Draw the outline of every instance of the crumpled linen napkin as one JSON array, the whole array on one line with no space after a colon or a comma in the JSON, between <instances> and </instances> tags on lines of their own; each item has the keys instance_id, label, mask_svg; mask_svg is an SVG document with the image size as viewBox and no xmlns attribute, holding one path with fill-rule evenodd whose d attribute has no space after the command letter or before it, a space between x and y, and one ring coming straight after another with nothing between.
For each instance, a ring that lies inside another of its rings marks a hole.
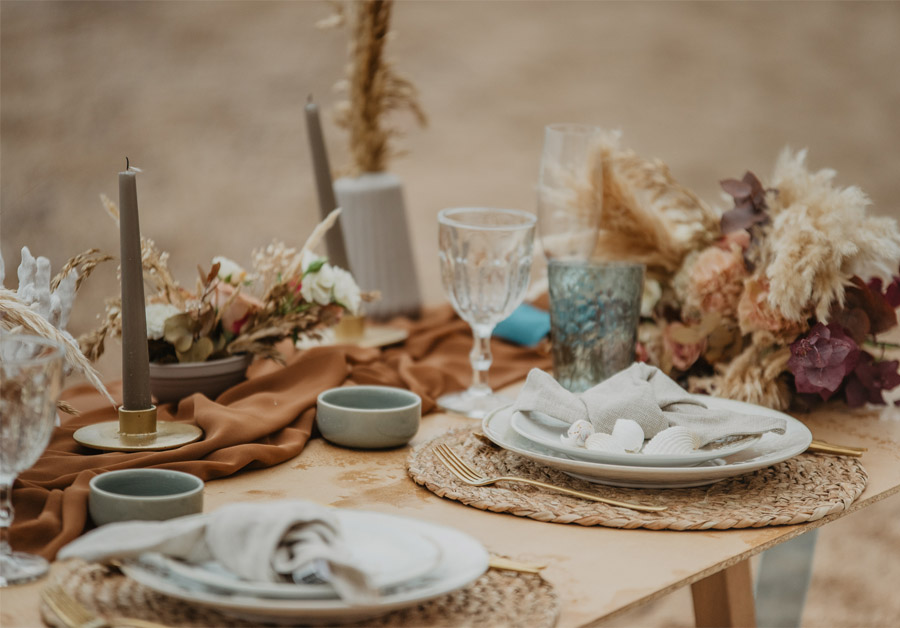
<instances>
[{"instance_id":1,"label":"crumpled linen napkin","mask_svg":"<svg viewBox=\"0 0 900 628\"><path fill-rule=\"evenodd\" d=\"M212 513L182 517L166 521L132 521L105 525L75 540L60 551L58 559L77 557L90 561L131 558L146 552L155 552L197 564L209 561L216 561L233 573L247 580L275 582L291 581L292 572L318 561L324 561L331 575L330 581L341 598L351 604L363 604L377 599L379 593L370 583L367 574L354 566L341 533L339 523L331 510L315 503L297 500L262 503L235 503L226 505Z\"/></svg>"},{"instance_id":2,"label":"crumpled linen napkin","mask_svg":"<svg viewBox=\"0 0 900 628\"><path fill-rule=\"evenodd\" d=\"M782 435L786 428L786 421L776 417L735 413L711 410L656 367L637 362L579 395L569 392L550 375L538 369L531 369L514 405L516 411L538 411L565 422L574 423L579 420L588 420L598 432L611 433L617 419L626 418L638 422L648 439L670 426L680 425L688 429L695 437L697 447L701 447L713 441L730 436L763 434L771 431Z\"/></svg>"}]
</instances>

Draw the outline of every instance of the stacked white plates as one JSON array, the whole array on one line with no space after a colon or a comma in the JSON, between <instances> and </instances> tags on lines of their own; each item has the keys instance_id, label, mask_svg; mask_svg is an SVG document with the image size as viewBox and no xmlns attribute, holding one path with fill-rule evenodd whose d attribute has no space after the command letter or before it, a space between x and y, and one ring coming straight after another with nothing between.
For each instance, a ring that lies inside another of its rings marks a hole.
<instances>
[{"instance_id":1,"label":"stacked white plates","mask_svg":"<svg viewBox=\"0 0 900 628\"><path fill-rule=\"evenodd\" d=\"M483 433L497 445L540 463L563 471L570 475L596 483L635 488L675 488L707 485L726 478L744 474L775 464L805 451L812 439L811 433L801 422L781 412L742 402L697 395L711 409L728 412L774 416L784 419L787 424L785 434L767 433L761 436L724 444L716 449L666 457L637 454L614 454L606 452L594 452L564 443L560 438L569 426L551 417L533 412L528 416L515 412L509 407L498 410L483 420Z\"/></svg>"},{"instance_id":2,"label":"stacked white plates","mask_svg":"<svg viewBox=\"0 0 900 628\"><path fill-rule=\"evenodd\" d=\"M339 598L331 585L320 583L284 583L256 582L240 579L215 562L196 565L187 563L158 554L145 554L123 566L125 573L138 582L160 593L252 620L325 623L357 621L423 602L466 586L482 575L488 568L488 554L477 540L452 528L404 517L364 511L336 510L336 514L354 564L365 570L382 595L376 602L364 605L350 605Z\"/></svg>"}]
</instances>

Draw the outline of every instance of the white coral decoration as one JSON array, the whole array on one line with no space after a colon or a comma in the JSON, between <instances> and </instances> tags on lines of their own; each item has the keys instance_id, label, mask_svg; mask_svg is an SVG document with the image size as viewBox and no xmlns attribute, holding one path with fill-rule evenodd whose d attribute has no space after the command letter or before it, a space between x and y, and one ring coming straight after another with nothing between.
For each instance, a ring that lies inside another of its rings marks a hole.
<instances>
[{"instance_id":1,"label":"white coral decoration","mask_svg":"<svg viewBox=\"0 0 900 628\"><path fill-rule=\"evenodd\" d=\"M359 313L362 299L360 290L351 273L344 269L337 267L333 267L334 279L334 300L348 310L351 314L356 315Z\"/></svg>"},{"instance_id":2,"label":"white coral decoration","mask_svg":"<svg viewBox=\"0 0 900 628\"><path fill-rule=\"evenodd\" d=\"M249 279L249 274L242 266L230 259L222 256L217 256L212 259L213 266L218 262L220 266L218 273L218 277L220 280L235 286L239 286Z\"/></svg>"},{"instance_id":3,"label":"white coral decoration","mask_svg":"<svg viewBox=\"0 0 900 628\"><path fill-rule=\"evenodd\" d=\"M165 325L165 320L182 312L177 306L166 303L153 303L146 306L146 313L147 333L148 339L159 339L163 338Z\"/></svg>"}]
</instances>

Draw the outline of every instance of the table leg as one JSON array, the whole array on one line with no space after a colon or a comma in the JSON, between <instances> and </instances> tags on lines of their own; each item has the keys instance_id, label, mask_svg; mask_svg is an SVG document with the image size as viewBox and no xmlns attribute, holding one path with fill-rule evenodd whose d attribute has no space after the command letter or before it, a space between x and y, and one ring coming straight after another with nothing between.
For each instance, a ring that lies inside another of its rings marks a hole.
<instances>
[{"instance_id":1,"label":"table leg","mask_svg":"<svg viewBox=\"0 0 900 628\"><path fill-rule=\"evenodd\" d=\"M727 568L691 585L695 617L695 623L698 628L745 627L752 628L756 626L752 579L749 560L745 560L733 566Z\"/></svg>"},{"instance_id":2,"label":"table leg","mask_svg":"<svg viewBox=\"0 0 900 628\"><path fill-rule=\"evenodd\" d=\"M812 573L812 565L818 530L812 530L763 552L756 580L756 609L759 623L770 628L796 628L800 626L804 607Z\"/></svg>"}]
</instances>

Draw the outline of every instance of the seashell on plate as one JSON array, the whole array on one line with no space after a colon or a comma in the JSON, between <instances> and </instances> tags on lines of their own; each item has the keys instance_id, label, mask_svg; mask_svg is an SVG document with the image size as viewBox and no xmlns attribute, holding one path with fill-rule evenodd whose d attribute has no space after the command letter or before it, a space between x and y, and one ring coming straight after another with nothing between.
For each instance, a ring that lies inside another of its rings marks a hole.
<instances>
[{"instance_id":1,"label":"seashell on plate","mask_svg":"<svg viewBox=\"0 0 900 628\"><path fill-rule=\"evenodd\" d=\"M673 426L655 435L643 448L642 453L650 455L662 455L685 454L691 453L695 450L694 445L694 438L691 432L686 428L682 426Z\"/></svg>"},{"instance_id":2,"label":"seashell on plate","mask_svg":"<svg viewBox=\"0 0 900 628\"><path fill-rule=\"evenodd\" d=\"M634 453L639 451L644 443L645 436L642 428L636 421L628 419L618 419L616 422L612 431L612 436L626 451Z\"/></svg>"},{"instance_id":3,"label":"seashell on plate","mask_svg":"<svg viewBox=\"0 0 900 628\"><path fill-rule=\"evenodd\" d=\"M610 453L627 453L621 444L610 434L599 432L593 434L586 439L585 446L588 450L605 452Z\"/></svg>"},{"instance_id":4,"label":"seashell on plate","mask_svg":"<svg viewBox=\"0 0 900 628\"><path fill-rule=\"evenodd\" d=\"M569 427L566 435L561 435L560 437L563 443L572 446L584 447L586 439L594 433L593 425L589 422L584 420L578 420Z\"/></svg>"}]
</instances>

